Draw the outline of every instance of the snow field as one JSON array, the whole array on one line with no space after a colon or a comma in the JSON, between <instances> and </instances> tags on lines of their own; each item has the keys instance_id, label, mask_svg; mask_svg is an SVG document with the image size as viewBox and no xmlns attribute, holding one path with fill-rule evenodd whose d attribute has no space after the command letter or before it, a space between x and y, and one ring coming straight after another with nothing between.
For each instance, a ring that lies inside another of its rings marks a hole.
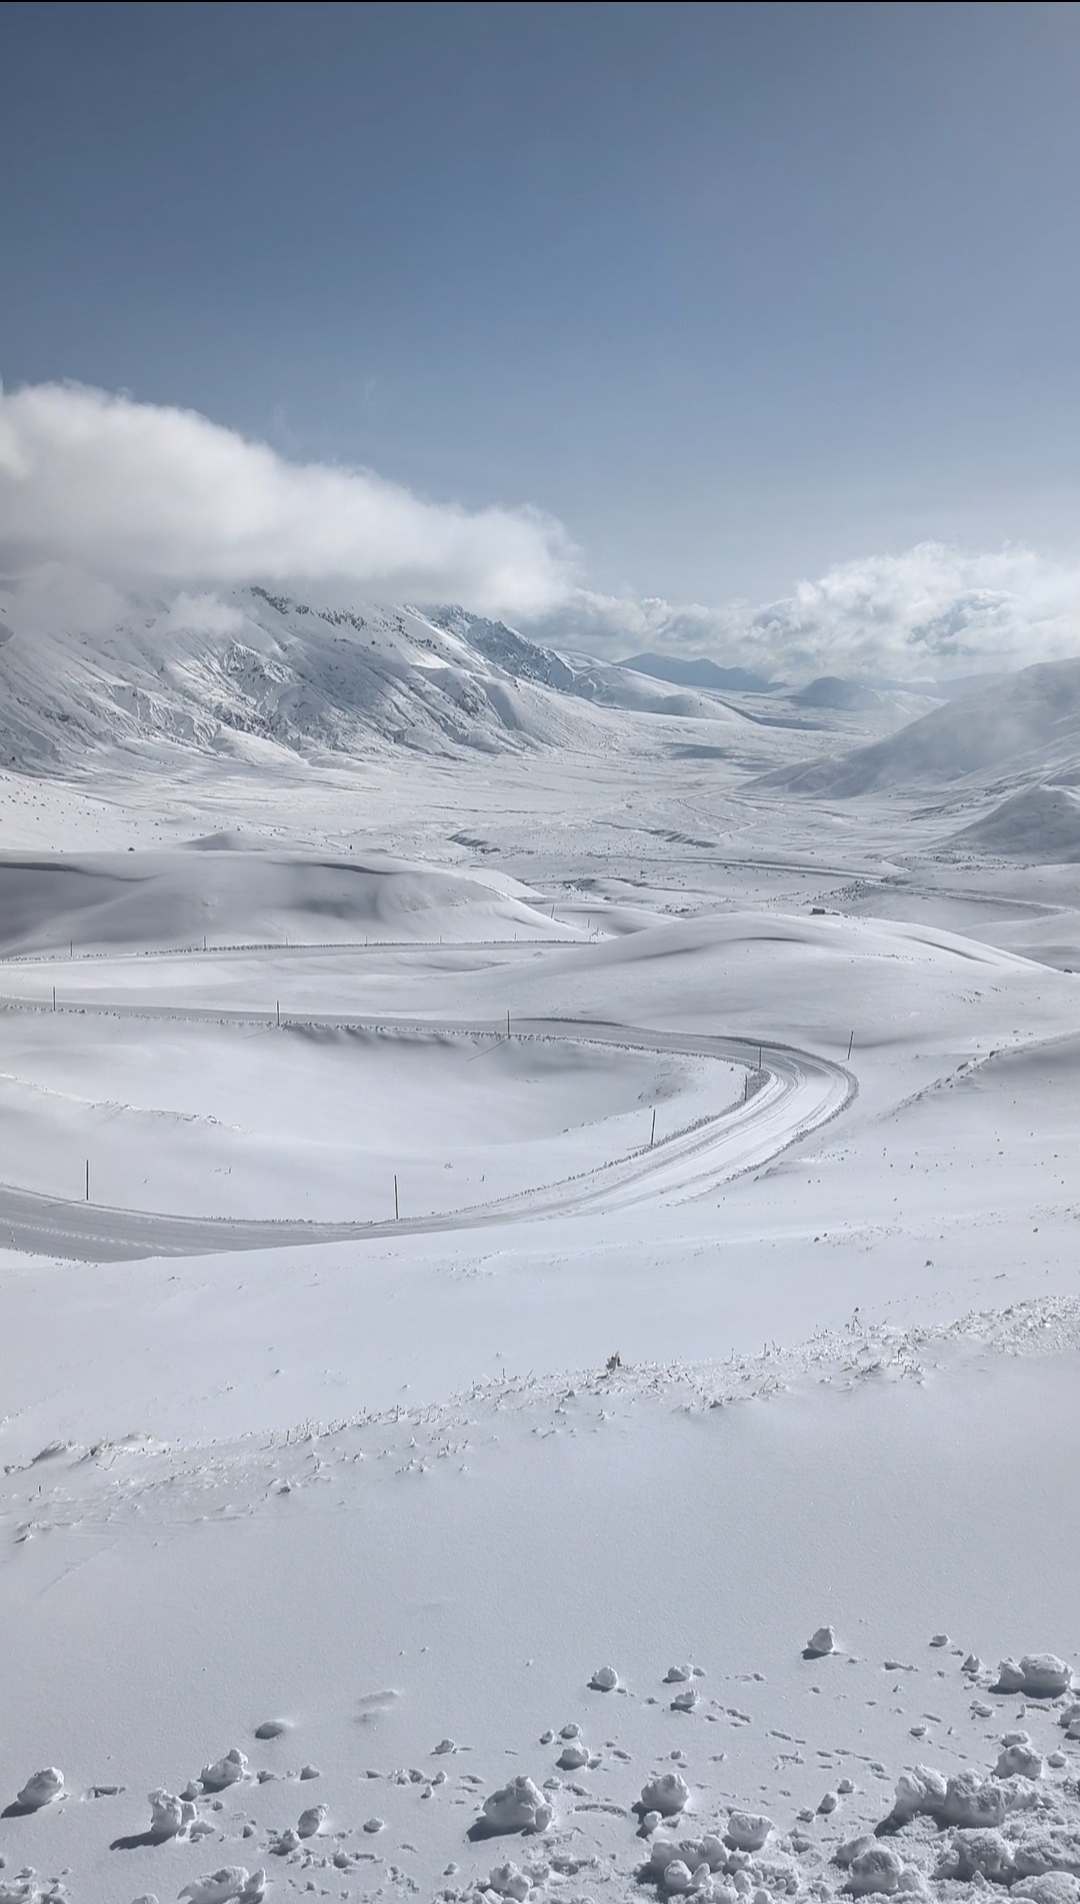
<instances>
[{"instance_id":1,"label":"snow field","mask_svg":"<svg viewBox=\"0 0 1080 1904\"><path fill-rule=\"evenodd\" d=\"M732 1886L739 1869L772 1895L833 1895L851 1880L837 1854L891 1816L899 1780L927 1763L958 1796L878 1841L926 1887L968 1848L958 1794L984 1791L1017 1873L1069 1868L1080 1818L1071 1695L1001 1691L998 1659L1055 1646L1069 1672L1080 1663L1068 1488L1080 1447L1070 1398L1080 1349L1080 1313L1072 1302L1050 1314L1049 1341L1027 1329L1039 1305L997 1335L989 1317L922 1335L851 1330L783 1357L688 1376L648 1368L487 1387L452 1403L199 1448L145 1443L61 1450L7 1477L8 1506L33 1515L2 1561L18 1737L0 1740L0 1776L14 1795L33 1764L62 1766L67 1798L3 1820L3 1855L52 1877L70 1865L87 1899L175 1893L215 1869L263 1867L281 1895L333 1883L331 1895L399 1897L420 1889L467 1898L511 1861L539 1895L637 1898L661 1883L665 1844L725 1843L708 1877ZM147 1791L160 1788L194 1802L201 1825L147 1843ZM517 1779L530 1779L553 1819L522 1838L522 1803L484 1806ZM827 1658L803 1658L805 1638L824 1609L840 1637ZM178 1674L162 1651L164 1633L187 1636L189 1670ZM1044 1768L1000 1769L1022 1732ZM617 1661L618 1689L590 1687L599 1655ZM995 1561L972 1574L972 1524ZM273 1739L258 1738L268 1708L288 1721ZM1039 1531L1036 1573L1018 1526ZM670 1659L693 1661L692 1680L673 1679ZM686 1683L699 1691L692 1709L676 1702ZM299 1821L326 1805L309 1836ZM643 1501L654 1537L640 1538Z\"/></svg>"}]
</instances>

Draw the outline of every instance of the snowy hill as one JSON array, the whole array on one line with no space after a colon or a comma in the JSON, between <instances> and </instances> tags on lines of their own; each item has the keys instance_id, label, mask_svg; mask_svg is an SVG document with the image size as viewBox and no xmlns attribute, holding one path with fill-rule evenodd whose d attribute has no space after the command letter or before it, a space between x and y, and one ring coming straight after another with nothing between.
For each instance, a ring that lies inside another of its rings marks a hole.
<instances>
[{"instance_id":1,"label":"snowy hill","mask_svg":"<svg viewBox=\"0 0 1080 1904\"><path fill-rule=\"evenodd\" d=\"M837 758L780 770L762 778L761 784L829 798L848 798L888 788L952 783L974 774L1060 776L1080 760L1080 659L1032 666L985 689L931 711L890 736Z\"/></svg>"},{"instance_id":2,"label":"snowy hill","mask_svg":"<svg viewBox=\"0 0 1080 1904\"><path fill-rule=\"evenodd\" d=\"M233 833L193 840L185 849L131 855L121 852L90 854L0 855L0 955L65 948L192 946L200 942L307 943L406 942L412 939L467 941L533 936L574 937L574 926L557 926L532 906L529 889L492 870L464 872L417 865L371 854L342 857L263 850Z\"/></svg>"},{"instance_id":3,"label":"snowy hill","mask_svg":"<svg viewBox=\"0 0 1080 1904\"><path fill-rule=\"evenodd\" d=\"M1070 864L1080 862L1080 794L1068 787L1037 784L1012 795L981 819L955 833L950 844L958 850L970 849L1039 864Z\"/></svg>"}]
</instances>

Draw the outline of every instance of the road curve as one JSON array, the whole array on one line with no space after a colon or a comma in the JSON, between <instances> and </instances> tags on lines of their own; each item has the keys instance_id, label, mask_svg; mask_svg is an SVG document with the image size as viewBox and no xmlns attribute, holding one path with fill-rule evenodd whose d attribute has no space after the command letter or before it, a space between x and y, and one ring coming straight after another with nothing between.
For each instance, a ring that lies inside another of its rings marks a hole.
<instances>
[{"instance_id":1,"label":"road curve","mask_svg":"<svg viewBox=\"0 0 1080 1904\"><path fill-rule=\"evenodd\" d=\"M796 1048L764 1041L654 1030L596 1021L533 1019L514 1022L513 1037L557 1042L598 1043L623 1049L714 1058L746 1067L750 1086L748 1097L630 1154L581 1174L464 1209L395 1221L333 1222L194 1217L118 1208L53 1198L0 1183L0 1248L90 1262L181 1256L383 1238L405 1234L450 1232L579 1212L598 1213L658 1198L670 1203L706 1195L739 1175L760 1167L840 1113L857 1094L857 1083L846 1067ZM305 1015L289 1023L438 1036L505 1037L487 1025ZM97 1008L114 1015L265 1022L265 1014L111 1006Z\"/></svg>"}]
</instances>

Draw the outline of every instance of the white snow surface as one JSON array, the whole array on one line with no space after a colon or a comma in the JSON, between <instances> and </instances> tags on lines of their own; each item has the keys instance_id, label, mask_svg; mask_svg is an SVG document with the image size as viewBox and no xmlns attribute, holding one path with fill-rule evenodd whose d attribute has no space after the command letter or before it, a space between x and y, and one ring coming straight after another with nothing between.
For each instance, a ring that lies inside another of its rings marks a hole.
<instances>
[{"instance_id":1,"label":"white snow surface","mask_svg":"<svg viewBox=\"0 0 1080 1904\"><path fill-rule=\"evenodd\" d=\"M911 1893L950 1904L992 1887L1038 1904L1075 1904L1080 1866L1080 1617L1077 1613L1080 1305L1077 1271L1080 927L1068 804L1036 790L1070 788L1068 698L1018 677L1027 726L1009 754L974 739L957 778L897 735L889 791L791 792L761 777L881 739L879 701L700 694L680 712L647 704L661 684L514 647L513 631L443 611L360 610L340 624L237 591L223 605L246 620L186 629L172 606L101 635L22 620L1 651L9 767L0 777L0 1900L531 1898L772 1900ZM206 661L216 640L259 656L259 680ZM359 713L355 651L377 647L379 686ZM207 715L212 694L261 713L258 733ZM446 726L450 676L484 700Z\"/></svg>"}]
</instances>

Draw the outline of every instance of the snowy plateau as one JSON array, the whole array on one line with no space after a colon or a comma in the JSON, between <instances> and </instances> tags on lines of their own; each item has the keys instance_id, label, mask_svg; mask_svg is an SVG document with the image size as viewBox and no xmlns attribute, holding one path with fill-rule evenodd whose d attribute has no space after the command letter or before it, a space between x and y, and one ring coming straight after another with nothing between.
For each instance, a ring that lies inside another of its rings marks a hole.
<instances>
[{"instance_id":1,"label":"snowy plateau","mask_svg":"<svg viewBox=\"0 0 1080 1904\"><path fill-rule=\"evenodd\" d=\"M730 1904L884 1895L1080 1904L1080 890L1080 658L968 684L727 682L708 667L558 654L463 610L332 603L262 587L106 600L52 574L0 590L0 1904L442 1899L618 1904L683 1895Z\"/></svg>"}]
</instances>

